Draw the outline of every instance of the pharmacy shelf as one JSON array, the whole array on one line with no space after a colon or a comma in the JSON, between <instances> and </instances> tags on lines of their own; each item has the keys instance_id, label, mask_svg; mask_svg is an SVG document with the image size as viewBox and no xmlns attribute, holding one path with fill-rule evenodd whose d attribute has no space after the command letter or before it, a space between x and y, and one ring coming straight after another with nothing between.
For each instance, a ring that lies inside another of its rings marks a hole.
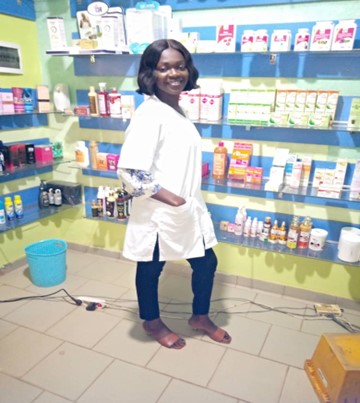
<instances>
[{"instance_id":1,"label":"pharmacy shelf","mask_svg":"<svg viewBox=\"0 0 360 403\"><path fill-rule=\"evenodd\" d=\"M227 179L221 180L215 180L210 175L203 178L202 183L202 190L206 191L245 196L254 197L270 200L280 200L285 202L302 203L332 207L346 208L350 209L359 210L360 206L360 199L355 199L351 197L351 193L349 188L343 188L338 198L330 197L324 197L318 194L318 189L310 187L291 188L288 186L283 186L277 191L273 191L265 190L265 183L257 184L249 184L242 181L232 180Z\"/></svg>"},{"instance_id":2,"label":"pharmacy shelf","mask_svg":"<svg viewBox=\"0 0 360 403\"><path fill-rule=\"evenodd\" d=\"M359 48L351 51L338 51L296 52L292 51L286 52L261 52L207 53L196 53L192 55L195 65L200 72L202 78L211 77L265 77L329 79L355 79L360 78L360 72L358 68L360 53ZM107 76L136 76L137 74L141 55L111 54L98 54L94 53L95 59L84 58L80 55L73 55L75 76L103 76L105 70Z\"/></svg>"},{"instance_id":3,"label":"pharmacy shelf","mask_svg":"<svg viewBox=\"0 0 360 403\"><path fill-rule=\"evenodd\" d=\"M55 166L62 164L70 163L71 161L59 159L60 160L55 160L51 162L43 163L26 164L21 167L17 167L13 169L4 171L0 175L0 183L5 182L12 181L14 180L32 176L37 176L44 173L51 172Z\"/></svg>"},{"instance_id":4,"label":"pharmacy shelf","mask_svg":"<svg viewBox=\"0 0 360 403\"><path fill-rule=\"evenodd\" d=\"M338 242L326 242L324 249L321 251L314 251L308 248L304 249L297 248L295 249L290 249L285 245L281 245L277 243L264 242L256 238L235 235L234 233L224 231L220 230L219 223L215 223L215 231L218 241L221 242L236 245L240 247L264 250L270 253L278 253L317 260L320 260L340 264L360 267L360 261L352 263L342 261L337 257L338 251Z\"/></svg>"},{"instance_id":5,"label":"pharmacy shelf","mask_svg":"<svg viewBox=\"0 0 360 403\"><path fill-rule=\"evenodd\" d=\"M26 128L31 127L48 126L48 114L46 113L30 112L28 113L1 114L0 115L0 130L9 130Z\"/></svg>"},{"instance_id":6,"label":"pharmacy shelf","mask_svg":"<svg viewBox=\"0 0 360 403\"><path fill-rule=\"evenodd\" d=\"M48 218L63 211L73 206L63 205L58 207L50 206L46 208L40 209L37 203L35 204L27 204L23 206L24 211L24 215L22 218L9 221L7 220L5 224L0 224L0 234L8 231L13 230L39 220L43 219Z\"/></svg>"}]
</instances>

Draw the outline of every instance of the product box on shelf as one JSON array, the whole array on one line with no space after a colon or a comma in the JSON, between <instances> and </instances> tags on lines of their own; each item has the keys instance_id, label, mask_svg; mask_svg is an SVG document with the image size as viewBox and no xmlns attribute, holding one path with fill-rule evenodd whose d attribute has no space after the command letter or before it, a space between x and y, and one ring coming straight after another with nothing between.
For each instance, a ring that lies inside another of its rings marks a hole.
<instances>
[{"instance_id":1,"label":"product box on shelf","mask_svg":"<svg viewBox=\"0 0 360 403\"><path fill-rule=\"evenodd\" d=\"M228 24L230 25L218 25L217 27L216 38L216 52L235 52L236 48L236 25L232 24Z\"/></svg>"},{"instance_id":2,"label":"product box on shelf","mask_svg":"<svg viewBox=\"0 0 360 403\"><path fill-rule=\"evenodd\" d=\"M35 145L35 159L37 163L43 163L52 162L53 160L53 155L52 146L50 145Z\"/></svg>"},{"instance_id":3,"label":"product box on shelf","mask_svg":"<svg viewBox=\"0 0 360 403\"><path fill-rule=\"evenodd\" d=\"M14 100L12 92L8 92L4 90L0 89L0 112L3 114L11 114L15 113L14 104Z\"/></svg>"},{"instance_id":4,"label":"product box on shelf","mask_svg":"<svg viewBox=\"0 0 360 403\"><path fill-rule=\"evenodd\" d=\"M47 20L48 33L49 35L51 50L62 50L67 49L66 35L64 21L62 17L48 17Z\"/></svg>"},{"instance_id":5,"label":"product box on shelf","mask_svg":"<svg viewBox=\"0 0 360 403\"><path fill-rule=\"evenodd\" d=\"M245 167L249 166L251 157L252 149L252 144L236 142L235 141L233 149L228 172L228 178L231 179L245 180L246 171Z\"/></svg>"},{"instance_id":6,"label":"product box on shelf","mask_svg":"<svg viewBox=\"0 0 360 403\"><path fill-rule=\"evenodd\" d=\"M117 166L119 158L119 155L117 154L107 154L106 156L107 166L107 170L111 171L115 171L117 170Z\"/></svg>"},{"instance_id":7,"label":"product box on shelf","mask_svg":"<svg viewBox=\"0 0 360 403\"><path fill-rule=\"evenodd\" d=\"M348 129L360 130L360 98L353 98L351 102L350 112L348 122Z\"/></svg>"}]
</instances>

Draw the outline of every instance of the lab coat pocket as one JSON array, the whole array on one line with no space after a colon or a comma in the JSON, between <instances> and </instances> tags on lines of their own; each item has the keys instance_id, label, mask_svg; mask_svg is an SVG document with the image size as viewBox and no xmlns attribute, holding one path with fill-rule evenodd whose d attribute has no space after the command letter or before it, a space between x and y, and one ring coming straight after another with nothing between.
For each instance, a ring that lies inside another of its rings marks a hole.
<instances>
[{"instance_id":1,"label":"lab coat pocket","mask_svg":"<svg viewBox=\"0 0 360 403\"><path fill-rule=\"evenodd\" d=\"M199 256L203 250L203 245L201 229L198 212L193 198L189 198L185 204L179 207L165 206L159 210L158 222L159 226L159 235L160 243L169 255L185 258L195 255Z\"/></svg>"}]
</instances>

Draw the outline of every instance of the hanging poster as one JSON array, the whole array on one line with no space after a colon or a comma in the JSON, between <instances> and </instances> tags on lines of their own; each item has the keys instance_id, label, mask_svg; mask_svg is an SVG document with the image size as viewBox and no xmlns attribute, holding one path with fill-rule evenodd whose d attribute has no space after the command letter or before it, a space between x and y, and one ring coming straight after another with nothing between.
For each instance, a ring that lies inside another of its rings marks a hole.
<instances>
[{"instance_id":1,"label":"hanging poster","mask_svg":"<svg viewBox=\"0 0 360 403\"><path fill-rule=\"evenodd\" d=\"M21 50L19 45L11 43L5 42L0 41L0 73L17 74L22 74L22 67Z\"/></svg>"}]
</instances>

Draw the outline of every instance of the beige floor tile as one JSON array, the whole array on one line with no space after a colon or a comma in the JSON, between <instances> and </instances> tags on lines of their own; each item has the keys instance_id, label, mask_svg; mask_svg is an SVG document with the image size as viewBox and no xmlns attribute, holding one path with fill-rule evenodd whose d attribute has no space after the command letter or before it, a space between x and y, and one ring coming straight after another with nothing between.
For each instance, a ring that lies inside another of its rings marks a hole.
<instances>
[{"instance_id":1,"label":"beige floor tile","mask_svg":"<svg viewBox=\"0 0 360 403\"><path fill-rule=\"evenodd\" d=\"M67 343L65 343L49 355L40 363L27 373L22 379L29 382L48 391L71 400L76 400L99 376L110 363L112 359L93 351Z\"/></svg>"},{"instance_id":2,"label":"beige floor tile","mask_svg":"<svg viewBox=\"0 0 360 403\"><path fill-rule=\"evenodd\" d=\"M58 396L52 393L47 392L45 391L37 398L32 402L35 403L68 403L72 401Z\"/></svg>"},{"instance_id":3,"label":"beige floor tile","mask_svg":"<svg viewBox=\"0 0 360 403\"><path fill-rule=\"evenodd\" d=\"M100 341L94 348L94 350L110 356L138 365L145 366L154 355L160 348L159 344L146 335L140 323L134 322L124 319L119 324Z\"/></svg>"},{"instance_id":4,"label":"beige floor tile","mask_svg":"<svg viewBox=\"0 0 360 403\"><path fill-rule=\"evenodd\" d=\"M240 352L228 349L225 354L217 370L209 383L208 387L213 390L239 398L252 403L277 403L279 399L287 371L287 366L264 359Z\"/></svg>"},{"instance_id":5,"label":"beige floor tile","mask_svg":"<svg viewBox=\"0 0 360 403\"><path fill-rule=\"evenodd\" d=\"M305 371L298 369L290 367L286 379L279 403L318 403L319 401L307 376Z\"/></svg>"},{"instance_id":6,"label":"beige floor tile","mask_svg":"<svg viewBox=\"0 0 360 403\"><path fill-rule=\"evenodd\" d=\"M225 349L223 346L205 342L194 339L186 339L187 344L182 350L174 350L162 347L160 349L147 366L147 368L154 370L185 381L188 381L201 386L206 386L214 373L224 353Z\"/></svg>"},{"instance_id":7,"label":"beige floor tile","mask_svg":"<svg viewBox=\"0 0 360 403\"><path fill-rule=\"evenodd\" d=\"M54 286L48 287L41 287L37 286L32 283L25 290L32 292L37 295L46 295L57 292L55 295L60 296L66 297L66 293L62 290L66 290L70 294L74 293L78 288L88 281L86 278L71 274L66 273L66 277L64 282Z\"/></svg>"},{"instance_id":8,"label":"beige floor tile","mask_svg":"<svg viewBox=\"0 0 360 403\"><path fill-rule=\"evenodd\" d=\"M13 302L0 303L0 317L3 317L9 313L16 310L21 306L29 303L28 297L32 297L34 294L25 290L20 289L12 286L6 285L2 285L4 286L0 286L0 290L1 300L6 301L10 300ZM21 299L17 301L12 301L16 299Z\"/></svg>"},{"instance_id":9,"label":"beige floor tile","mask_svg":"<svg viewBox=\"0 0 360 403\"><path fill-rule=\"evenodd\" d=\"M0 372L0 403L28 403L33 402L36 397L41 393L41 389L27 383L4 374Z\"/></svg>"},{"instance_id":10,"label":"beige floor tile","mask_svg":"<svg viewBox=\"0 0 360 403\"><path fill-rule=\"evenodd\" d=\"M77 401L77 403L93 403L138 402L155 403L163 392L170 380L168 376L157 373L117 360L111 364Z\"/></svg>"},{"instance_id":11,"label":"beige floor tile","mask_svg":"<svg viewBox=\"0 0 360 403\"><path fill-rule=\"evenodd\" d=\"M7 335L14 331L18 326L7 321L0 319L0 340Z\"/></svg>"},{"instance_id":12,"label":"beige floor tile","mask_svg":"<svg viewBox=\"0 0 360 403\"><path fill-rule=\"evenodd\" d=\"M0 277L2 283L16 287L25 289L27 287L32 284L27 266L26 266L12 270L4 275Z\"/></svg>"},{"instance_id":13,"label":"beige floor tile","mask_svg":"<svg viewBox=\"0 0 360 403\"><path fill-rule=\"evenodd\" d=\"M40 300L36 299L29 302L20 307L16 310L6 315L5 319L17 324L27 327L40 332L44 332L58 321L78 307L69 303L65 303L61 300L46 300L42 299Z\"/></svg>"},{"instance_id":14,"label":"beige floor tile","mask_svg":"<svg viewBox=\"0 0 360 403\"><path fill-rule=\"evenodd\" d=\"M122 271L123 267L122 262L116 259L112 259L104 257L97 257L93 259L94 260L76 272L77 275L82 276L88 279L97 280L107 283L106 282L113 284L116 279L120 277L123 273Z\"/></svg>"},{"instance_id":15,"label":"beige floor tile","mask_svg":"<svg viewBox=\"0 0 360 403\"><path fill-rule=\"evenodd\" d=\"M0 369L5 373L17 377L21 377L29 370L60 345L63 341L39 333L32 330L20 327L13 332L1 340L0 347Z\"/></svg>"},{"instance_id":16,"label":"beige floor tile","mask_svg":"<svg viewBox=\"0 0 360 403\"><path fill-rule=\"evenodd\" d=\"M89 265L94 262L95 258L97 261L99 258L94 255L95 254L89 253L81 252L68 249L66 254L67 270L69 273L76 274Z\"/></svg>"},{"instance_id":17,"label":"beige floor tile","mask_svg":"<svg viewBox=\"0 0 360 403\"><path fill-rule=\"evenodd\" d=\"M104 314L103 310L89 311L86 310L85 306L79 306L78 308L62 319L57 322L57 323L45 332L47 334L72 343L85 347L91 348L102 338L116 326L120 319L114 316L106 315Z\"/></svg>"},{"instance_id":18,"label":"beige floor tile","mask_svg":"<svg viewBox=\"0 0 360 403\"><path fill-rule=\"evenodd\" d=\"M258 292L253 304L251 307L247 317L261 321L296 330L300 330L302 322L302 317L300 316L295 317L284 313L276 312L274 308L289 312L292 314L301 315L305 313L305 305L298 301L289 298L289 299L272 294Z\"/></svg>"},{"instance_id":19,"label":"beige floor tile","mask_svg":"<svg viewBox=\"0 0 360 403\"><path fill-rule=\"evenodd\" d=\"M157 403L182 403L186 402L207 403L238 403L237 399L207 389L181 381L173 379Z\"/></svg>"},{"instance_id":20,"label":"beige floor tile","mask_svg":"<svg viewBox=\"0 0 360 403\"><path fill-rule=\"evenodd\" d=\"M234 349L256 355L259 354L263 346L271 325L266 323L247 318L242 316L230 315L229 318L229 322L226 329L233 339L230 345L231 349Z\"/></svg>"},{"instance_id":21,"label":"beige floor tile","mask_svg":"<svg viewBox=\"0 0 360 403\"><path fill-rule=\"evenodd\" d=\"M328 318L319 317L318 319L307 320L303 320L301 331L307 333L319 336L324 333L347 333L347 330L342 327Z\"/></svg>"},{"instance_id":22,"label":"beige floor tile","mask_svg":"<svg viewBox=\"0 0 360 403\"><path fill-rule=\"evenodd\" d=\"M99 298L109 302L115 299L119 298L128 291L128 288L118 285L106 283L99 281L93 280L89 280L78 288L74 294L75 297L83 296Z\"/></svg>"},{"instance_id":23,"label":"beige floor tile","mask_svg":"<svg viewBox=\"0 0 360 403\"><path fill-rule=\"evenodd\" d=\"M277 326L273 326L270 331L260 355L263 357L289 365L294 366L299 368L303 368L305 360L311 357L314 350L319 340L318 336L303 333L289 329L282 328Z\"/></svg>"},{"instance_id":24,"label":"beige floor tile","mask_svg":"<svg viewBox=\"0 0 360 403\"><path fill-rule=\"evenodd\" d=\"M138 307L136 291L130 289L118 298L114 300L107 301L108 306L104 313L122 318L126 318L133 321L140 321L138 314Z\"/></svg>"}]
</instances>

